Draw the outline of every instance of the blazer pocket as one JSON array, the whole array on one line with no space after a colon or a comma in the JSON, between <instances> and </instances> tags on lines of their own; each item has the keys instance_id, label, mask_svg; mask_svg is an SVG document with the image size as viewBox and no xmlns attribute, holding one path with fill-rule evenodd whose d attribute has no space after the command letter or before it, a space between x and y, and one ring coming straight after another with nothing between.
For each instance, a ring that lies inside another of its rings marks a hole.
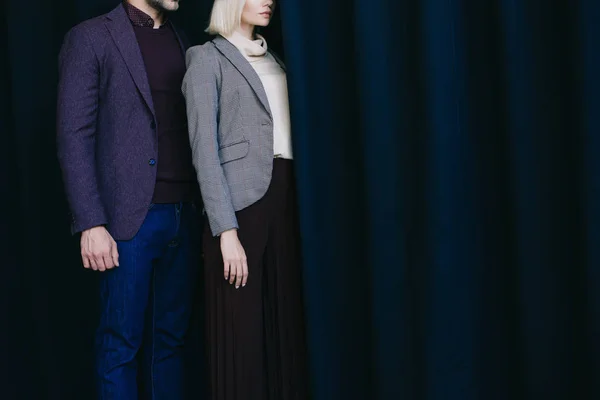
<instances>
[{"instance_id":1,"label":"blazer pocket","mask_svg":"<svg viewBox=\"0 0 600 400\"><path fill-rule=\"evenodd\" d=\"M218 153L221 164L244 158L248 154L249 150L249 142L246 140L241 142L225 145L220 148Z\"/></svg>"}]
</instances>

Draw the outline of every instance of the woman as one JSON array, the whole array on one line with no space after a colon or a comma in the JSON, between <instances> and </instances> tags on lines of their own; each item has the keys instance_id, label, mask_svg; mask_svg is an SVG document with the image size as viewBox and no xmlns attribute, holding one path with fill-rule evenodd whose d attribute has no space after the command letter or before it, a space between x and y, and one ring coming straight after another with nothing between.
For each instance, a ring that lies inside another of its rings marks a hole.
<instances>
[{"instance_id":1,"label":"woman","mask_svg":"<svg viewBox=\"0 0 600 400\"><path fill-rule=\"evenodd\" d=\"M190 141L208 222L203 239L207 311L206 320L212 398L220 400L271 400L306 399L305 351L298 227L297 223L286 74L284 65L268 48L264 38L256 33L256 27L268 26L275 6L272 0L215 0L208 32L217 36L211 42L188 49L187 70L182 87L187 104Z\"/></svg>"}]
</instances>

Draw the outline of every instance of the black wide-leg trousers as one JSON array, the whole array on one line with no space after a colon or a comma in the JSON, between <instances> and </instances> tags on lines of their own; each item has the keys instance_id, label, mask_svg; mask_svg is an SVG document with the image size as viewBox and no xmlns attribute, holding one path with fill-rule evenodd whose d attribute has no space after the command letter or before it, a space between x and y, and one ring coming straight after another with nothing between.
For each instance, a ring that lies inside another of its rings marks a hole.
<instances>
[{"instance_id":1,"label":"black wide-leg trousers","mask_svg":"<svg viewBox=\"0 0 600 400\"><path fill-rule=\"evenodd\" d=\"M275 157L271 184L264 197L249 207L236 213L239 225L238 236L247 256L249 273L247 285L238 289L225 280L219 238L213 238L206 222L203 240L205 269L207 353L210 373L211 399L216 400L307 400L307 367L302 289L301 260L293 161Z\"/></svg>"}]
</instances>

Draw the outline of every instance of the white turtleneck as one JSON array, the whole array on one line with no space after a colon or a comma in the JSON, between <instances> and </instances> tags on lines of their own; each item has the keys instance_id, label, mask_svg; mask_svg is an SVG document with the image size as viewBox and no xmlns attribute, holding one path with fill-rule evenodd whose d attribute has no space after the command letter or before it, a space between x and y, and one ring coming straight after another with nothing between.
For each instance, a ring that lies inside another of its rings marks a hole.
<instances>
[{"instance_id":1,"label":"white turtleneck","mask_svg":"<svg viewBox=\"0 0 600 400\"><path fill-rule=\"evenodd\" d=\"M238 48L243 55L249 62L259 77L266 93L273 120L274 148L274 156L278 156L289 159L293 159L291 136L290 116L286 74L274 57L268 51L266 40L262 36L258 35L256 40L250 40L238 32L233 32L235 33L225 38Z\"/></svg>"}]
</instances>

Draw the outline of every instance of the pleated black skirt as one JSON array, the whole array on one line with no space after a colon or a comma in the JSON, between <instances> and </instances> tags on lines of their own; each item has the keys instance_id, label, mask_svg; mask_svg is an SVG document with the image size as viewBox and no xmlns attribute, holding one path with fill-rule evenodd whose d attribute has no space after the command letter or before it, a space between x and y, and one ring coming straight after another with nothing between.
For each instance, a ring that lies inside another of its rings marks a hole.
<instances>
[{"instance_id":1,"label":"pleated black skirt","mask_svg":"<svg viewBox=\"0 0 600 400\"><path fill-rule=\"evenodd\" d=\"M224 279L222 257L220 247L220 238L213 238L207 222L203 238L206 294L206 323L207 352L210 374L211 400L304 400L308 398L306 346L302 292L301 260L293 161L274 158L273 175L269 189L263 198L247 208L236 213L239 226L238 236L247 256L249 272L247 286L237 289Z\"/></svg>"}]
</instances>

